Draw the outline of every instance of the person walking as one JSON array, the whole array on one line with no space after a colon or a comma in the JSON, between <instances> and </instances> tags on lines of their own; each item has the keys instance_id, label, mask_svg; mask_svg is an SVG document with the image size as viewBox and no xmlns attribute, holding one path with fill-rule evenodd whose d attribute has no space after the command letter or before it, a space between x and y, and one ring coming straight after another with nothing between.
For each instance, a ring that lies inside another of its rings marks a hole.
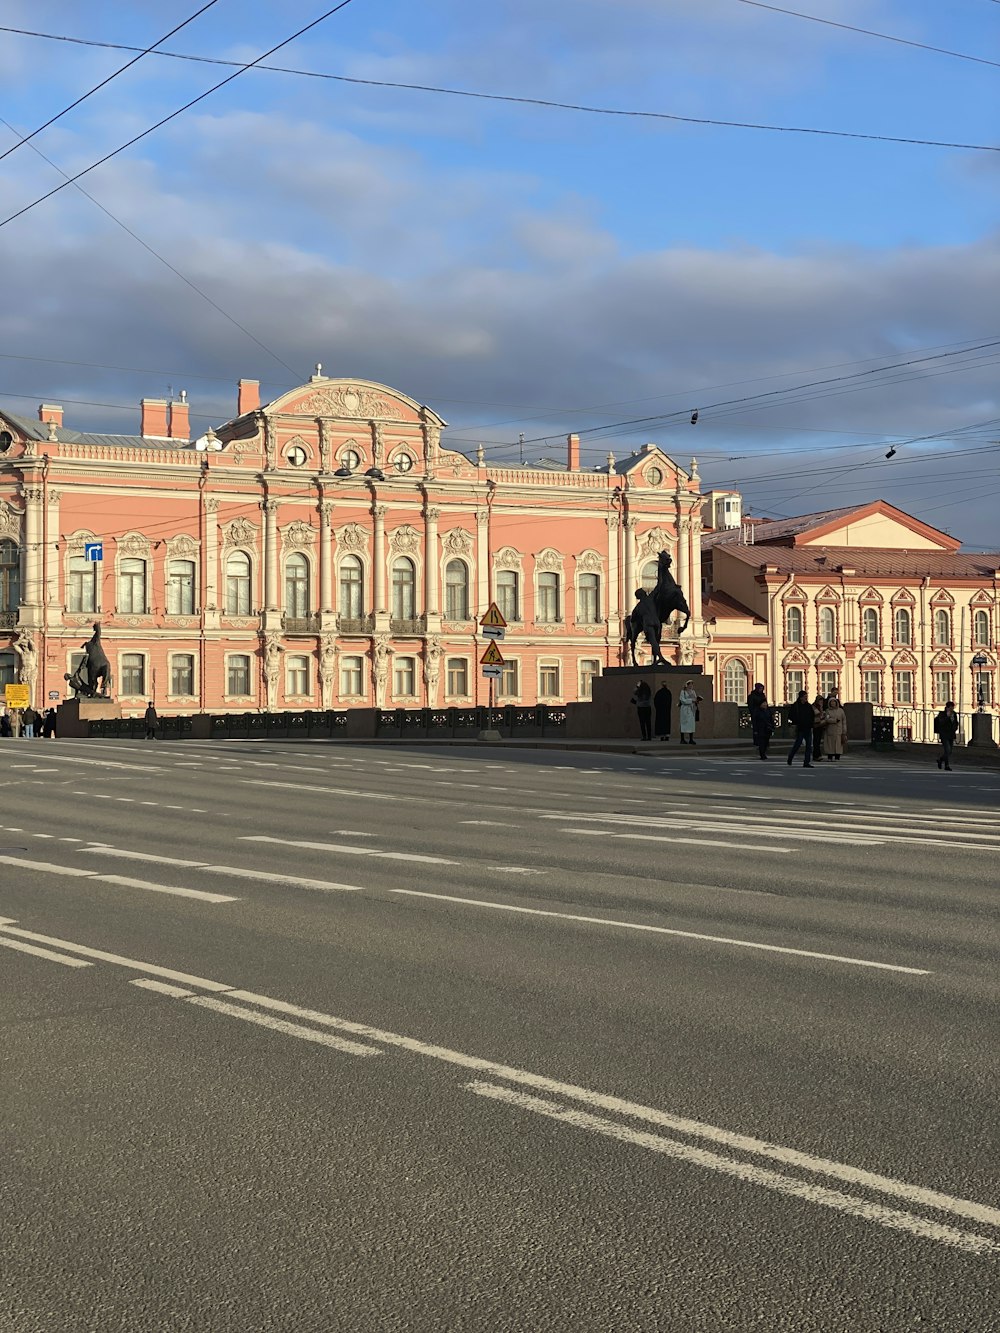
<instances>
[{"instance_id":1,"label":"person walking","mask_svg":"<svg viewBox=\"0 0 1000 1333\"><path fill-rule=\"evenodd\" d=\"M56 710L50 707L46 712L43 719L41 732L42 738L55 738L56 734L57 718Z\"/></svg>"},{"instance_id":2,"label":"person walking","mask_svg":"<svg viewBox=\"0 0 1000 1333\"><path fill-rule=\"evenodd\" d=\"M787 764L791 766L800 746L805 746L803 768L812 768L813 739L814 735L814 712L813 705L809 703L807 691L800 690L795 702L788 711L788 717L795 730L796 738L787 758Z\"/></svg>"},{"instance_id":3,"label":"person walking","mask_svg":"<svg viewBox=\"0 0 1000 1333\"><path fill-rule=\"evenodd\" d=\"M763 683L757 682L747 699L754 745L757 749L761 760L767 760L767 752L774 727L772 710L767 700Z\"/></svg>"},{"instance_id":4,"label":"person walking","mask_svg":"<svg viewBox=\"0 0 1000 1333\"><path fill-rule=\"evenodd\" d=\"M638 681L631 702L635 705L641 733L641 740L646 741L652 740L652 693L648 684L644 681Z\"/></svg>"},{"instance_id":5,"label":"person walking","mask_svg":"<svg viewBox=\"0 0 1000 1333\"><path fill-rule=\"evenodd\" d=\"M5 738L13 738L13 731L10 714L5 711L0 719L0 737Z\"/></svg>"},{"instance_id":6,"label":"person walking","mask_svg":"<svg viewBox=\"0 0 1000 1333\"><path fill-rule=\"evenodd\" d=\"M653 698L654 708L654 729L659 741L668 741L670 736L670 723L672 704L672 692L662 683Z\"/></svg>"},{"instance_id":7,"label":"person walking","mask_svg":"<svg viewBox=\"0 0 1000 1333\"><path fill-rule=\"evenodd\" d=\"M836 696L832 694L826 701L824 736L824 746L828 761L839 761L845 751L847 738L847 721L845 712Z\"/></svg>"},{"instance_id":8,"label":"person walking","mask_svg":"<svg viewBox=\"0 0 1000 1333\"><path fill-rule=\"evenodd\" d=\"M144 714L145 730L145 735L144 740L155 739L158 726L158 717L153 703L151 700L148 704Z\"/></svg>"},{"instance_id":9,"label":"person walking","mask_svg":"<svg viewBox=\"0 0 1000 1333\"><path fill-rule=\"evenodd\" d=\"M937 759L937 766L939 770L952 771L951 764L952 751L959 727L959 721L955 711L954 701L948 700L943 709L934 719L934 731L939 737L942 747L942 753Z\"/></svg>"},{"instance_id":10,"label":"person walking","mask_svg":"<svg viewBox=\"0 0 1000 1333\"><path fill-rule=\"evenodd\" d=\"M687 680L679 696L679 728L681 735L681 743L695 745L695 733L699 716L698 705L702 700L702 696L698 695L693 685L693 680Z\"/></svg>"},{"instance_id":11,"label":"person walking","mask_svg":"<svg viewBox=\"0 0 1000 1333\"><path fill-rule=\"evenodd\" d=\"M813 761L817 762L822 758L823 750L823 736L826 723L826 700L824 696L818 694L813 702L812 707L814 716L813 729Z\"/></svg>"},{"instance_id":12,"label":"person walking","mask_svg":"<svg viewBox=\"0 0 1000 1333\"><path fill-rule=\"evenodd\" d=\"M23 712L21 717L22 727L21 734L23 738L30 739L34 738L34 729L39 716L35 710L29 705Z\"/></svg>"}]
</instances>

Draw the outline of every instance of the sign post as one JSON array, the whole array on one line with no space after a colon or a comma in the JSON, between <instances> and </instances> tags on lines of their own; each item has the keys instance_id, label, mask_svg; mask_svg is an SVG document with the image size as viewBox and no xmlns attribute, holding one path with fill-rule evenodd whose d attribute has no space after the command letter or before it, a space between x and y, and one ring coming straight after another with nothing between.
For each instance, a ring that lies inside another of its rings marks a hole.
<instances>
[{"instance_id":1,"label":"sign post","mask_svg":"<svg viewBox=\"0 0 1000 1333\"><path fill-rule=\"evenodd\" d=\"M481 739L497 740L501 739L499 731L494 725L495 681L500 677L504 660L497 644L504 639L507 622L495 602L491 602L480 623L483 636L490 640L480 660L484 677L489 680L488 726L480 735Z\"/></svg>"},{"instance_id":2,"label":"sign post","mask_svg":"<svg viewBox=\"0 0 1000 1333\"><path fill-rule=\"evenodd\" d=\"M5 704L8 709L22 710L29 707L30 699L30 688L28 684L6 683L5 688Z\"/></svg>"}]
</instances>

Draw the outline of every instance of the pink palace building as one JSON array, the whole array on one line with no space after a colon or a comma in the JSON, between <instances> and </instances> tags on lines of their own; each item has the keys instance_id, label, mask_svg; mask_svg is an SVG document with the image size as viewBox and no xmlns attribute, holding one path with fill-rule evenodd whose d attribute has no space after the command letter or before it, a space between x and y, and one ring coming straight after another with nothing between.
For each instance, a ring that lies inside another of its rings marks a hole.
<instances>
[{"instance_id":1,"label":"pink palace building","mask_svg":"<svg viewBox=\"0 0 1000 1333\"><path fill-rule=\"evenodd\" d=\"M680 664L704 662L701 562L702 499L696 463L686 472L652 443L627 458L584 470L577 436L568 436L565 466L495 466L443 448L441 416L399 391L372 382L324 377L318 370L309 382L262 406L257 381L240 380L236 417L193 441L187 400L142 400L139 435L94 434L64 427L62 407L43 403L36 422L0 410L0 682L27 682L36 708L62 697L92 623L99 619L117 696L125 712L140 712L150 698L164 714L314 708L460 706L488 701L479 661L486 645L477 623L494 599L508 622L497 696L503 703L562 703L589 698L591 681L606 666L621 665L621 625L640 583L651 587L657 552L667 548L692 611L691 625L681 641L667 635L664 652Z\"/></svg>"}]
</instances>

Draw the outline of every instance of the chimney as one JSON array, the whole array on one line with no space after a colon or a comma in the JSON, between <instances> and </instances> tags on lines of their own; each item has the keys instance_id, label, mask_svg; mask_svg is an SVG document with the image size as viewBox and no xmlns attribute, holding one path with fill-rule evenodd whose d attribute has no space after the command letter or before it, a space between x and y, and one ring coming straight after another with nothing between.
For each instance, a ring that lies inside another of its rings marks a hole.
<instances>
[{"instance_id":1,"label":"chimney","mask_svg":"<svg viewBox=\"0 0 1000 1333\"><path fill-rule=\"evenodd\" d=\"M567 436L567 469L571 471L579 470L580 466L580 442L578 434L573 433Z\"/></svg>"},{"instance_id":2,"label":"chimney","mask_svg":"<svg viewBox=\"0 0 1000 1333\"><path fill-rule=\"evenodd\" d=\"M190 440L189 405L187 399L186 391L182 390L178 401L171 401L169 406L168 423L168 434L171 439Z\"/></svg>"},{"instance_id":3,"label":"chimney","mask_svg":"<svg viewBox=\"0 0 1000 1333\"><path fill-rule=\"evenodd\" d=\"M169 438L167 423L167 400L142 398L141 403L141 435L145 438Z\"/></svg>"},{"instance_id":4,"label":"chimney","mask_svg":"<svg viewBox=\"0 0 1000 1333\"><path fill-rule=\"evenodd\" d=\"M237 415L241 416L260 407L259 380L239 379L238 384L238 408Z\"/></svg>"},{"instance_id":5,"label":"chimney","mask_svg":"<svg viewBox=\"0 0 1000 1333\"><path fill-rule=\"evenodd\" d=\"M42 423L54 423L57 428L63 426L63 406L44 403L39 405L38 412L38 420Z\"/></svg>"}]
</instances>

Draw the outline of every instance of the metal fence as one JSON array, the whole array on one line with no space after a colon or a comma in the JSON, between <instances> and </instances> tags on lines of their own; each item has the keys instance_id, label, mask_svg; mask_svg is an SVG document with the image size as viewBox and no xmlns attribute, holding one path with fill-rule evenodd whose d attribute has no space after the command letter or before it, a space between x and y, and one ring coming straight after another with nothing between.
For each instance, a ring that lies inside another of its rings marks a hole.
<instances>
[{"instance_id":1,"label":"metal fence","mask_svg":"<svg viewBox=\"0 0 1000 1333\"><path fill-rule=\"evenodd\" d=\"M484 706L465 708L452 707L440 709L393 709L376 711L376 734L380 736L421 737L474 737L482 730L492 728L507 736L552 736L565 734L567 713L564 708L546 705L523 707L508 705L490 710Z\"/></svg>"}]
</instances>

